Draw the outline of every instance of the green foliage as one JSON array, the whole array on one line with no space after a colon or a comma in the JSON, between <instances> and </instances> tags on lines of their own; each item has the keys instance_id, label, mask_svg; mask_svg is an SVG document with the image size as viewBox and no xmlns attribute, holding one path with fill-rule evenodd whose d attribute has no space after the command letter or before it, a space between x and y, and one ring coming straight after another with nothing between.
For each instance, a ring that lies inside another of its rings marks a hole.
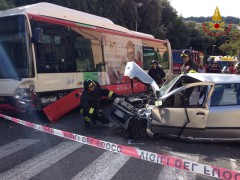
<instances>
[{"instance_id":1,"label":"green foliage","mask_svg":"<svg viewBox=\"0 0 240 180\"><path fill-rule=\"evenodd\" d=\"M11 0L0 0L0 10L3 10L8 9L14 7L14 6Z\"/></svg>"},{"instance_id":2,"label":"green foliage","mask_svg":"<svg viewBox=\"0 0 240 180\"><path fill-rule=\"evenodd\" d=\"M232 30L229 35L229 39L228 40L227 39L225 43L220 46L220 49L227 55L237 56L240 51L240 31L236 29L237 30Z\"/></svg>"}]
</instances>

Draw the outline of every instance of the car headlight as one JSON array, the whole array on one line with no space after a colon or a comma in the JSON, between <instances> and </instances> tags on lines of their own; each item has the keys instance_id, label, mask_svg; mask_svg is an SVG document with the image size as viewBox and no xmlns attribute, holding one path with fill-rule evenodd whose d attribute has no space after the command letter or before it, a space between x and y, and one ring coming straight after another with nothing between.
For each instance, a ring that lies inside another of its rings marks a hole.
<instances>
[{"instance_id":1,"label":"car headlight","mask_svg":"<svg viewBox=\"0 0 240 180\"><path fill-rule=\"evenodd\" d=\"M118 104L120 100L120 98L115 98L114 101L114 103Z\"/></svg>"}]
</instances>

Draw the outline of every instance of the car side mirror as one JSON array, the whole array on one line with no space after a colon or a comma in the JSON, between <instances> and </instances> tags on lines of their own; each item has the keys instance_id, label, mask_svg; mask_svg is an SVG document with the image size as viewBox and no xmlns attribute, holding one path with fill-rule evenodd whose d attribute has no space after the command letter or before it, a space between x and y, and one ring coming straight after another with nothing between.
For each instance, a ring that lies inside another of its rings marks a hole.
<instances>
[{"instance_id":1,"label":"car side mirror","mask_svg":"<svg viewBox=\"0 0 240 180\"><path fill-rule=\"evenodd\" d=\"M43 41L43 29L41 28L35 28L33 31L32 38L32 42L35 43L42 43Z\"/></svg>"}]
</instances>

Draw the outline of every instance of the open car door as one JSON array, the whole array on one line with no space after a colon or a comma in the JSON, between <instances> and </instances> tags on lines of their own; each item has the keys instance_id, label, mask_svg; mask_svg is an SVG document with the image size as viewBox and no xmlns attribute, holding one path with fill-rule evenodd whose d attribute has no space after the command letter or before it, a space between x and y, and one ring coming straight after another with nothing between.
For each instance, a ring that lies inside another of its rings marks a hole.
<instances>
[{"instance_id":1,"label":"open car door","mask_svg":"<svg viewBox=\"0 0 240 180\"><path fill-rule=\"evenodd\" d=\"M191 136L192 130L196 132L201 132L196 130L203 130L206 126L207 121L209 112L208 102L214 86L214 83L206 82L199 82L195 83L191 83L176 89L167 94L160 98L163 103L161 107L155 107L152 111L152 133L171 134L176 135L179 137L182 135Z\"/></svg>"}]
</instances>

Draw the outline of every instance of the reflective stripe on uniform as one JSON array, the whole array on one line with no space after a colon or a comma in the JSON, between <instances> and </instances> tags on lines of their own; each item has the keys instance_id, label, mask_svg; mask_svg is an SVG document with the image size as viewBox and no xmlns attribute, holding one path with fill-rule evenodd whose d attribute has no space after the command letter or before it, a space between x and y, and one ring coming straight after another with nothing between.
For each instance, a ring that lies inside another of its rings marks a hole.
<instances>
[{"instance_id":1,"label":"reflective stripe on uniform","mask_svg":"<svg viewBox=\"0 0 240 180\"><path fill-rule=\"evenodd\" d=\"M83 114L83 109L80 109L80 113Z\"/></svg>"},{"instance_id":2,"label":"reflective stripe on uniform","mask_svg":"<svg viewBox=\"0 0 240 180\"><path fill-rule=\"evenodd\" d=\"M84 118L87 122L91 122L91 118L90 118L86 116L84 116Z\"/></svg>"},{"instance_id":3,"label":"reflective stripe on uniform","mask_svg":"<svg viewBox=\"0 0 240 180\"><path fill-rule=\"evenodd\" d=\"M113 93L113 91L109 91L108 97L112 97Z\"/></svg>"},{"instance_id":4,"label":"reflective stripe on uniform","mask_svg":"<svg viewBox=\"0 0 240 180\"><path fill-rule=\"evenodd\" d=\"M94 110L94 108L90 108L89 113L89 114L93 114Z\"/></svg>"},{"instance_id":5,"label":"reflective stripe on uniform","mask_svg":"<svg viewBox=\"0 0 240 180\"><path fill-rule=\"evenodd\" d=\"M197 73L197 71L193 70L189 70L189 73Z\"/></svg>"}]
</instances>

